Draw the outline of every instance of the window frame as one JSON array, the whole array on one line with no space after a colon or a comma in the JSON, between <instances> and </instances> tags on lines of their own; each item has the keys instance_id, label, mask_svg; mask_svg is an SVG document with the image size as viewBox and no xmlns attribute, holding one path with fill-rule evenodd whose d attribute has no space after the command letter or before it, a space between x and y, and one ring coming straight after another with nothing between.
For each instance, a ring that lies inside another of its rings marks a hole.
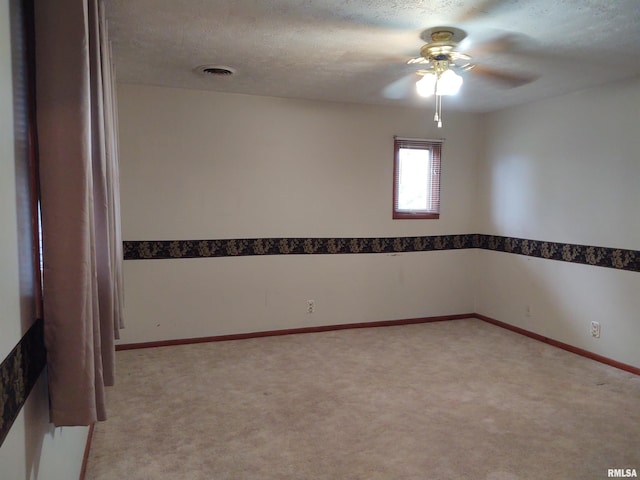
<instances>
[{"instance_id":1,"label":"window frame","mask_svg":"<svg viewBox=\"0 0 640 480\"><path fill-rule=\"evenodd\" d=\"M425 139L409 138L394 136L394 163L393 186L393 219L439 219L440 215L441 195L440 197L442 151L443 139ZM427 192L431 200L432 208L425 210L402 210L398 209L399 184L400 176L400 149L406 149L429 150L431 161L430 183L431 187L430 192Z\"/></svg>"}]
</instances>

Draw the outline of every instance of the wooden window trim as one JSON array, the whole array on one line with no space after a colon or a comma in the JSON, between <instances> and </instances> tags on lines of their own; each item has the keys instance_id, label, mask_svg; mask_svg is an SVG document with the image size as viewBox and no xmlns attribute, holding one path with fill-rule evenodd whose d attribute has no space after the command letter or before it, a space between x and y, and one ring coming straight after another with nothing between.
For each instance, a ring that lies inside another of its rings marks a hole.
<instances>
[{"instance_id":1,"label":"wooden window trim","mask_svg":"<svg viewBox=\"0 0 640 480\"><path fill-rule=\"evenodd\" d=\"M36 106L36 84L35 67L36 61L35 46L35 5L34 0L23 0L23 4L26 58L28 118L28 146L30 181L30 195L32 220L31 224L32 244L34 268L34 297L36 318L43 318L43 292L42 277L43 273L41 264L42 252L41 248L40 195L39 166L39 157L37 131Z\"/></svg>"},{"instance_id":2,"label":"wooden window trim","mask_svg":"<svg viewBox=\"0 0 640 480\"><path fill-rule=\"evenodd\" d=\"M394 163L393 186L393 203L392 205L393 219L440 219L440 184L441 166L442 148L443 140L416 139L394 136ZM398 203L399 171L399 153L401 148L413 148L429 148L432 153L432 166L431 197L435 202L436 207L431 211L399 211L397 207Z\"/></svg>"}]
</instances>

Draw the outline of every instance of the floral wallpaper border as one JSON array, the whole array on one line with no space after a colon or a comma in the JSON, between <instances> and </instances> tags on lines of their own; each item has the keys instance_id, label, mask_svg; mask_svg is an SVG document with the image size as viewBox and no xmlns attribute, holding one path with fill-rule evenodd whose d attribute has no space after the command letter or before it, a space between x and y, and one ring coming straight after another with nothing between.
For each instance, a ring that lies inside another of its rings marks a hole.
<instances>
[{"instance_id":1,"label":"floral wallpaper border","mask_svg":"<svg viewBox=\"0 0 640 480\"><path fill-rule=\"evenodd\" d=\"M471 248L469 235L444 235L446 236L410 237L357 238L266 238L244 239L203 240L153 241L124 241L124 260L145 259L195 258L259 255L306 254L344 254L367 253L385 253L442 250Z\"/></svg>"},{"instance_id":2,"label":"floral wallpaper border","mask_svg":"<svg viewBox=\"0 0 640 480\"><path fill-rule=\"evenodd\" d=\"M640 272L640 251L624 249L535 240L489 235L479 235L477 248L561 261L631 271Z\"/></svg>"},{"instance_id":3,"label":"floral wallpaper border","mask_svg":"<svg viewBox=\"0 0 640 480\"><path fill-rule=\"evenodd\" d=\"M516 238L481 234L462 234L433 236L399 237L351 238L264 238L242 239L192 240L124 241L124 260L227 257L240 256L300 254L348 254L371 253L395 253L477 248L568 262L640 272L640 251Z\"/></svg>"},{"instance_id":4,"label":"floral wallpaper border","mask_svg":"<svg viewBox=\"0 0 640 480\"><path fill-rule=\"evenodd\" d=\"M0 446L1 446L33 387L46 365L46 352L44 343L43 320L37 320L0 365Z\"/></svg>"}]
</instances>

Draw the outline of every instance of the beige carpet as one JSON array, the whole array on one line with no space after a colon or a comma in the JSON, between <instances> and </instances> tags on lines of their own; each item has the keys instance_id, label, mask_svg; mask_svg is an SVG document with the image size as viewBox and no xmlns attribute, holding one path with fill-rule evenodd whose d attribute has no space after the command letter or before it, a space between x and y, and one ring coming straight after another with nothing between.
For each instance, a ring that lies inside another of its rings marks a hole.
<instances>
[{"instance_id":1,"label":"beige carpet","mask_svg":"<svg viewBox=\"0 0 640 480\"><path fill-rule=\"evenodd\" d=\"M109 420L96 426L86 480L186 479L190 480L375 479L472 479L501 480L530 479L605 479L609 468L636 468L640 475L640 378L479 321L471 319L416 325L351 330L118 352L118 385L109 390Z\"/></svg>"}]
</instances>

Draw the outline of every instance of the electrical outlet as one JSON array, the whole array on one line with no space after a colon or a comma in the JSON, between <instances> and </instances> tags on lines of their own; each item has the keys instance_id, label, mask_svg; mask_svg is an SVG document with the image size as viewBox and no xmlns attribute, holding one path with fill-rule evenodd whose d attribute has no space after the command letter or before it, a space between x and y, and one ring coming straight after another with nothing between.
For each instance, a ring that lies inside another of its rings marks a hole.
<instances>
[{"instance_id":1,"label":"electrical outlet","mask_svg":"<svg viewBox=\"0 0 640 480\"><path fill-rule=\"evenodd\" d=\"M532 309L531 305L525 305L525 316L527 317L531 317L532 315Z\"/></svg>"},{"instance_id":2,"label":"electrical outlet","mask_svg":"<svg viewBox=\"0 0 640 480\"><path fill-rule=\"evenodd\" d=\"M307 300L307 313L312 314L310 313L314 313L315 309L315 304L314 300Z\"/></svg>"},{"instance_id":3,"label":"electrical outlet","mask_svg":"<svg viewBox=\"0 0 640 480\"><path fill-rule=\"evenodd\" d=\"M599 323L595 321L592 321L590 330L591 336L595 338L599 338L600 336L601 328Z\"/></svg>"}]
</instances>

